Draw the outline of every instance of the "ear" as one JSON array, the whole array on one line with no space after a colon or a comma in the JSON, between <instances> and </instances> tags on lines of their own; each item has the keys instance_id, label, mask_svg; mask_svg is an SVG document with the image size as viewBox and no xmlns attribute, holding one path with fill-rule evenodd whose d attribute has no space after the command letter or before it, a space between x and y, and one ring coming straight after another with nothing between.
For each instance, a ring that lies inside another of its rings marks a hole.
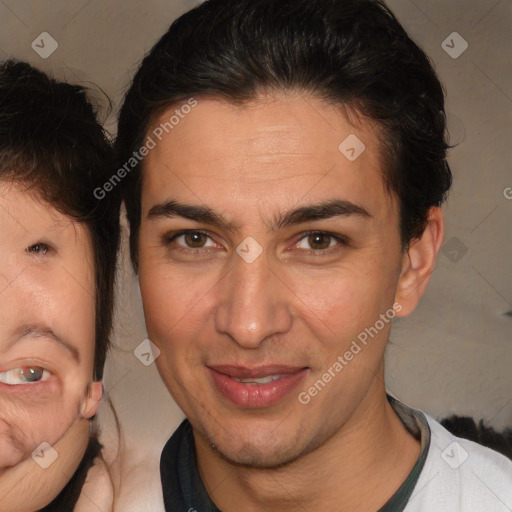
<instances>
[{"instance_id":1,"label":"ear","mask_svg":"<svg viewBox=\"0 0 512 512\"><path fill-rule=\"evenodd\" d=\"M396 316L403 317L412 313L417 306L426 289L435 265L436 259L444 238L444 229L443 214L441 208L437 207L433 207L429 209L427 225L421 237L413 241L405 254L403 255L401 271L396 294L395 302L401 304L402 308Z\"/></svg>"},{"instance_id":2,"label":"ear","mask_svg":"<svg viewBox=\"0 0 512 512\"><path fill-rule=\"evenodd\" d=\"M101 381L97 381L90 384L87 394L81 408L81 414L83 419L89 419L95 415L99 407L103 394L103 387Z\"/></svg>"}]
</instances>

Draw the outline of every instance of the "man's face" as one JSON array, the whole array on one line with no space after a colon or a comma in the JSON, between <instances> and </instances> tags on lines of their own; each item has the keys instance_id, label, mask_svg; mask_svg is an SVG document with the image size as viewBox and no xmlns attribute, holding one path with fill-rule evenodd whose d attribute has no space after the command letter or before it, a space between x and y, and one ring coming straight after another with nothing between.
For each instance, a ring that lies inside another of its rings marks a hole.
<instances>
[{"instance_id":1,"label":"man's face","mask_svg":"<svg viewBox=\"0 0 512 512\"><path fill-rule=\"evenodd\" d=\"M87 387L91 383L94 354L95 324L94 276L91 247L88 234L84 227L72 221L18 186L0 181L0 227L2 235L0 242L0 334L0 473L24 460L42 443L55 444L78 419L80 415L91 416L94 412L87 396Z\"/></svg>"},{"instance_id":2,"label":"man's face","mask_svg":"<svg viewBox=\"0 0 512 512\"><path fill-rule=\"evenodd\" d=\"M198 99L198 104L158 141L144 161L140 239L140 284L149 337L162 351L157 363L162 378L199 435L234 462L266 467L282 464L316 448L374 404L377 393L383 393L382 361L391 323L379 321L377 332L358 350L352 343L367 328L373 327L393 306L402 262L397 201L387 192L382 177L377 135L366 120L353 127L339 110L318 100L291 95L275 96L239 107L222 100ZM157 120L148 135L180 107L176 104ZM352 347L353 358L344 361L342 370L334 364ZM354 159L362 145L353 138L339 148L348 135L355 135L367 148ZM320 380L315 392L307 392Z\"/></svg>"}]
</instances>

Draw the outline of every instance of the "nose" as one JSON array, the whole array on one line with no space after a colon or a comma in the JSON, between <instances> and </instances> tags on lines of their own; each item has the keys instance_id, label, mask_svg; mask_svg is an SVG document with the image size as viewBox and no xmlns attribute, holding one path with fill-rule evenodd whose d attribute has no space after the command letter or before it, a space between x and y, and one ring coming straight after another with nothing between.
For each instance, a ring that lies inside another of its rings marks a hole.
<instances>
[{"instance_id":1,"label":"nose","mask_svg":"<svg viewBox=\"0 0 512 512\"><path fill-rule=\"evenodd\" d=\"M233 267L220 284L219 300L215 310L215 327L219 333L226 334L240 346L246 348L257 348L267 338L288 332L292 328L293 321L291 293L278 277L276 272L269 267L267 260L263 254L255 261L248 263L235 254Z\"/></svg>"}]
</instances>

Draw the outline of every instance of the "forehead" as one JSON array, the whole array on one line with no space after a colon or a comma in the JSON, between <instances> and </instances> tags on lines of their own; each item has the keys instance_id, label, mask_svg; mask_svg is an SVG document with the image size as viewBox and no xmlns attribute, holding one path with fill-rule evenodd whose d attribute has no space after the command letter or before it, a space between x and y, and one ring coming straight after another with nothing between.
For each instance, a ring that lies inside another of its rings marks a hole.
<instances>
[{"instance_id":1,"label":"forehead","mask_svg":"<svg viewBox=\"0 0 512 512\"><path fill-rule=\"evenodd\" d=\"M78 252L79 256L83 259L84 251L92 252L92 244L87 226L66 215L44 201L34 189L28 188L26 184L15 183L0 179L0 229L5 236L0 240L0 247L10 244L16 244L21 241L28 241L34 236L50 236L54 240L65 244L68 248Z\"/></svg>"},{"instance_id":2,"label":"forehead","mask_svg":"<svg viewBox=\"0 0 512 512\"><path fill-rule=\"evenodd\" d=\"M340 197L368 204L370 197L381 204L373 206L383 208L392 201L385 187L382 172L379 132L374 124L362 118L347 119L345 110L338 105L330 105L316 98L284 93L257 98L240 106L221 99L198 98L196 107L183 109L180 104L174 105L157 118L148 132L155 144L144 160L143 176L143 217L153 203L171 198L185 199L226 210L230 204L251 205L263 207L289 207L304 199Z\"/></svg>"}]
</instances>

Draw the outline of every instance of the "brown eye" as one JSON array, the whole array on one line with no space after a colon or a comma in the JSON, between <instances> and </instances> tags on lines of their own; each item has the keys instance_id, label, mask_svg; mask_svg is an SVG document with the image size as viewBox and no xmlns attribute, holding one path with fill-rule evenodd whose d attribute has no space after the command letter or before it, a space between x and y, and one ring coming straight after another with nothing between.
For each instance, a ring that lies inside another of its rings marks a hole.
<instances>
[{"instance_id":1,"label":"brown eye","mask_svg":"<svg viewBox=\"0 0 512 512\"><path fill-rule=\"evenodd\" d=\"M197 249L212 250L216 247L216 243L212 239L207 232L192 230L188 230L186 231L182 231L172 234L166 235L163 240L164 244L171 250L191 251Z\"/></svg>"},{"instance_id":2,"label":"brown eye","mask_svg":"<svg viewBox=\"0 0 512 512\"><path fill-rule=\"evenodd\" d=\"M330 247L336 243L335 237L327 233L319 232L313 232L315 233L310 233L305 236L298 242L297 247L301 249L304 249L312 251L322 251Z\"/></svg>"},{"instance_id":3,"label":"brown eye","mask_svg":"<svg viewBox=\"0 0 512 512\"><path fill-rule=\"evenodd\" d=\"M343 246L347 246L347 239L342 235L333 234L328 232L323 232L320 231L314 232L305 233L303 237L298 241L295 247L299 249L307 251L311 254L320 254L329 252L332 250L339 249Z\"/></svg>"},{"instance_id":4,"label":"brown eye","mask_svg":"<svg viewBox=\"0 0 512 512\"><path fill-rule=\"evenodd\" d=\"M200 232L190 232L183 235L185 244L189 247L194 248L200 248L204 247L209 237L205 234Z\"/></svg>"},{"instance_id":5,"label":"brown eye","mask_svg":"<svg viewBox=\"0 0 512 512\"><path fill-rule=\"evenodd\" d=\"M321 250L326 249L330 246L332 237L324 233L316 233L308 236L308 242L311 248L315 250Z\"/></svg>"}]
</instances>

